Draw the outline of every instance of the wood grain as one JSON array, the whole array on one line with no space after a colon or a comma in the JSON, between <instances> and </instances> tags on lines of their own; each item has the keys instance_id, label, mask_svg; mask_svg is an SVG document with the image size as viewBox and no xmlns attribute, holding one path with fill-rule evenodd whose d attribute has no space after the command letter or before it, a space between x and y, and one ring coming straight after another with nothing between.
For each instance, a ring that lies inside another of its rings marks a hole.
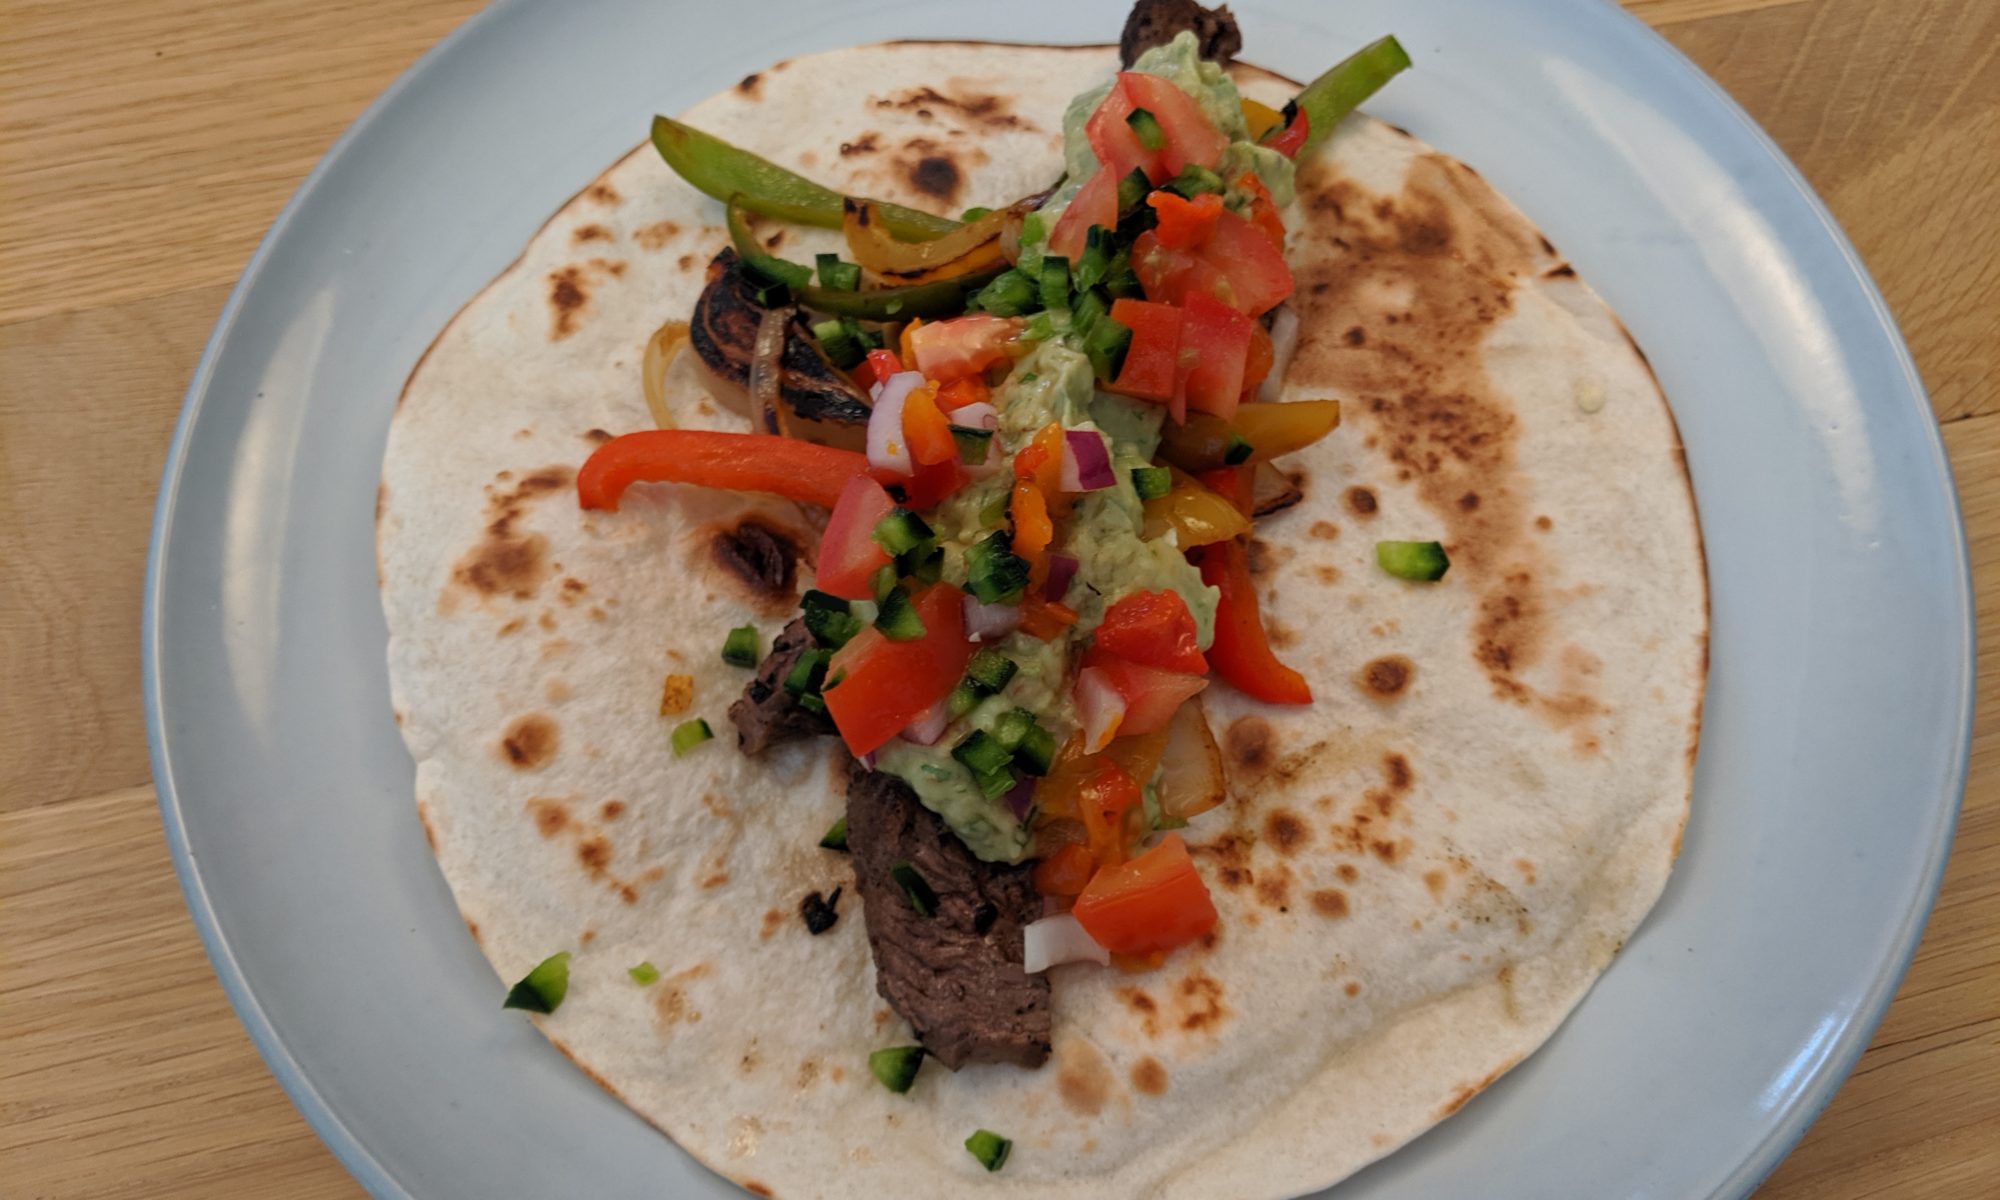
<instances>
[{"instance_id":1,"label":"wood grain","mask_svg":"<svg viewBox=\"0 0 2000 1200\"><path fill-rule=\"evenodd\" d=\"M155 481L186 378L230 282L284 200L329 143L400 70L477 7L474 0L231 0L203 5L111 0L0 0L0 542L0 875L0 1194L52 1200L110 1197L356 1197L361 1194L281 1095L222 998L178 896L146 778L136 664L139 583ZM1930 388L1959 481L1978 581L1981 639L2000 643L2000 210L2000 3L1976 0L1627 0L1750 109L1828 201L1895 309ZM1824 1116L1759 1193L1763 1200L1949 1199L2000 1194L2000 666L1982 672L1972 771L1953 858L1926 938L1872 1046Z\"/></svg>"}]
</instances>

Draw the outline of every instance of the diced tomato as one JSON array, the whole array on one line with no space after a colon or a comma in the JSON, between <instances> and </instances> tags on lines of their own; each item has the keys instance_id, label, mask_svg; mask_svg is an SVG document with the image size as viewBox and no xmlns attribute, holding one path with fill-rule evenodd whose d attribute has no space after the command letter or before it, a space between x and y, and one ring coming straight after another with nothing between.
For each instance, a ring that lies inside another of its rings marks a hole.
<instances>
[{"instance_id":1,"label":"diced tomato","mask_svg":"<svg viewBox=\"0 0 2000 1200\"><path fill-rule=\"evenodd\" d=\"M1097 865L1086 845L1074 842L1065 844L1037 864L1033 871L1032 878L1038 892L1046 896L1073 897L1081 893L1097 869Z\"/></svg>"},{"instance_id":2,"label":"diced tomato","mask_svg":"<svg viewBox=\"0 0 2000 1200\"><path fill-rule=\"evenodd\" d=\"M815 575L815 587L830 594L852 600L872 599L870 580L875 572L891 562L891 556L872 540L873 529L894 509L894 501L880 484L865 474L850 479L832 510L819 547Z\"/></svg>"},{"instance_id":3,"label":"diced tomato","mask_svg":"<svg viewBox=\"0 0 2000 1200\"><path fill-rule=\"evenodd\" d=\"M1309 136L1310 125L1308 114L1301 107L1283 131L1273 136L1263 144L1290 158L1295 158Z\"/></svg>"},{"instance_id":4,"label":"diced tomato","mask_svg":"<svg viewBox=\"0 0 2000 1200\"><path fill-rule=\"evenodd\" d=\"M1127 121L1135 107L1121 77L1113 85L1085 125L1086 137L1097 159L1119 181L1136 169L1144 169L1150 182L1159 182L1160 153L1144 147Z\"/></svg>"},{"instance_id":5,"label":"diced tomato","mask_svg":"<svg viewBox=\"0 0 2000 1200\"><path fill-rule=\"evenodd\" d=\"M941 411L949 413L973 403L986 403L991 401L991 390L983 379L975 375L954 380L940 389L936 402Z\"/></svg>"},{"instance_id":6,"label":"diced tomato","mask_svg":"<svg viewBox=\"0 0 2000 1200\"><path fill-rule=\"evenodd\" d=\"M920 511L928 509L960 490L970 481L970 477L958 461L953 458L936 464L918 466L912 476L884 478L877 474L878 481L893 485L902 491L904 506Z\"/></svg>"},{"instance_id":7,"label":"diced tomato","mask_svg":"<svg viewBox=\"0 0 2000 1200\"><path fill-rule=\"evenodd\" d=\"M1248 466L1236 467L1225 466L1197 473L1196 478L1203 485L1226 499L1246 517L1252 516L1254 511L1254 469Z\"/></svg>"},{"instance_id":8,"label":"diced tomato","mask_svg":"<svg viewBox=\"0 0 2000 1200\"><path fill-rule=\"evenodd\" d=\"M1064 256L1073 264L1077 262L1084 248L1088 230L1093 226L1102 226L1112 230L1117 225L1119 176L1102 166L1082 187L1062 213L1048 238L1048 252Z\"/></svg>"},{"instance_id":9,"label":"diced tomato","mask_svg":"<svg viewBox=\"0 0 2000 1200\"><path fill-rule=\"evenodd\" d=\"M1211 413L1226 419L1233 414L1240 400L1254 322L1239 311L1207 295L1194 294L1187 297L1183 314L1180 349L1181 374L1176 389L1189 409Z\"/></svg>"},{"instance_id":10,"label":"diced tomato","mask_svg":"<svg viewBox=\"0 0 2000 1200\"><path fill-rule=\"evenodd\" d=\"M1208 666L1199 648L1196 623L1183 598L1171 589L1137 591L1124 596L1109 607L1094 635L1094 646L1129 662L1158 669L1199 675L1206 673Z\"/></svg>"},{"instance_id":11,"label":"diced tomato","mask_svg":"<svg viewBox=\"0 0 2000 1200\"><path fill-rule=\"evenodd\" d=\"M1172 399L1178 374L1177 363L1182 316L1179 310L1168 304L1121 298L1114 301L1110 311L1111 318L1131 330L1131 340L1117 380L1104 386L1106 390L1164 404Z\"/></svg>"},{"instance_id":12,"label":"diced tomato","mask_svg":"<svg viewBox=\"0 0 2000 1200\"><path fill-rule=\"evenodd\" d=\"M616 510L624 491L635 482L678 482L720 489L769 492L803 502L832 507L850 479L869 470L866 455L775 435L676 429L628 433L598 447L577 472L576 487L581 508Z\"/></svg>"},{"instance_id":13,"label":"diced tomato","mask_svg":"<svg viewBox=\"0 0 2000 1200\"><path fill-rule=\"evenodd\" d=\"M903 415L903 431L910 453L916 464L929 467L957 458L957 445L951 434L950 423L934 401L939 387L935 382L927 382L912 391L905 400Z\"/></svg>"},{"instance_id":14,"label":"diced tomato","mask_svg":"<svg viewBox=\"0 0 2000 1200\"><path fill-rule=\"evenodd\" d=\"M913 321L906 334L913 367L932 380L945 383L980 374L990 367L1007 360L1006 344L1018 334L1024 323L1021 319L976 313L952 319L919 324Z\"/></svg>"},{"instance_id":15,"label":"diced tomato","mask_svg":"<svg viewBox=\"0 0 2000 1200\"><path fill-rule=\"evenodd\" d=\"M1112 763L1104 763L1086 777L1079 789L1078 800L1079 813L1087 833L1087 847L1099 867L1124 861L1128 841L1127 814L1136 810L1143 813L1143 795L1139 786L1126 771Z\"/></svg>"},{"instance_id":16,"label":"diced tomato","mask_svg":"<svg viewBox=\"0 0 2000 1200\"><path fill-rule=\"evenodd\" d=\"M1170 304L1182 304L1190 294L1206 294L1232 303L1234 294L1228 278L1212 264L1192 252L1175 250L1162 244L1155 231L1147 230L1135 239L1130 261L1148 300Z\"/></svg>"},{"instance_id":17,"label":"diced tomato","mask_svg":"<svg viewBox=\"0 0 2000 1200\"><path fill-rule=\"evenodd\" d=\"M1254 397L1274 363L1274 349L1270 335L1261 322L1251 323L1251 338L1246 359L1240 396L1241 401L1248 402Z\"/></svg>"},{"instance_id":18,"label":"diced tomato","mask_svg":"<svg viewBox=\"0 0 2000 1200\"><path fill-rule=\"evenodd\" d=\"M1119 81L1134 107L1149 110L1158 122L1164 135L1164 146L1159 155L1155 182L1173 177L1190 163L1211 169L1217 165L1228 145L1228 139L1211 122L1195 100L1170 81L1161 77L1140 72L1121 72Z\"/></svg>"},{"instance_id":19,"label":"diced tomato","mask_svg":"<svg viewBox=\"0 0 2000 1200\"><path fill-rule=\"evenodd\" d=\"M1223 208L1220 196L1213 193L1202 193L1190 200L1168 191L1155 191L1148 196L1146 202L1158 215L1154 233L1160 244L1175 250L1191 251L1202 245L1210 235Z\"/></svg>"},{"instance_id":20,"label":"diced tomato","mask_svg":"<svg viewBox=\"0 0 2000 1200\"><path fill-rule=\"evenodd\" d=\"M1125 713L1116 733L1121 737L1150 733L1166 726L1182 703L1206 687L1207 680L1201 676L1163 670L1130 662L1094 646L1083 658L1085 668L1097 668L1124 700Z\"/></svg>"},{"instance_id":21,"label":"diced tomato","mask_svg":"<svg viewBox=\"0 0 2000 1200\"><path fill-rule=\"evenodd\" d=\"M863 362L856 367L852 374L858 386L865 392L878 383L903 370L901 363L896 354L888 349L869 350Z\"/></svg>"},{"instance_id":22,"label":"diced tomato","mask_svg":"<svg viewBox=\"0 0 2000 1200\"><path fill-rule=\"evenodd\" d=\"M1235 181L1235 187L1251 196L1246 219L1264 234L1282 254L1285 241L1285 227L1276 205L1268 190L1254 172L1247 172Z\"/></svg>"},{"instance_id":23,"label":"diced tomato","mask_svg":"<svg viewBox=\"0 0 2000 1200\"><path fill-rule=\"evenodd\" d=\"M858 757L879 748L950 692L962 677L974 647L964 634L962 594L949 584L938 583L915 595L913 605L927 632L914 641L891 641L871 625L835 653L830 663L823 695L827 708L850 752Z\"/></svg>"},{"instance_id":24,"label":"diced tomato","mask_svg":"<svg viewBox=\"0 0 2000 1200\"><path fill-rule=\"evenodd\" d=\"M1257 596L1247 568L1247 552L1239 540L1204 547L1190 553L1190 561L1197 561L1204 582L1220 591L1213 641L1207 655L1214 673L1251 697L1275 703L1308 704L1312 699L1310 687L1299 673L1280 662L1271 649L1261 619Z\"/></svg>"},{"instance_id":25,"label":"diced tomato","mask_svg":"<svg viewBox=\"0 0 2000 1200\"><path fill-rule=\"evenodd\" d=\"M1072 912L1092 938L1116 954L1140 955L1169 950L1197 939L1214 928L1218 912L1179 835L1170 833L1161 843L1128 862L1101 868L1079 896Z\"/></svg>"},{"instance_id":26,"label":"diced tomato","mask_svg":"<svg viewBox=\"0 0 2000 1200\"><path fill-rule=\"evenodd\" d=\"M1200 253L1201 258L1225 276L1229 285L1229 295L1216 294L1252 318L1261 315L1290 296L1293 290L1293 279L1283 257L1281 246L1273 244L1263 231L1249 221L1225 208Z\"/></svg>"}]
</instances>

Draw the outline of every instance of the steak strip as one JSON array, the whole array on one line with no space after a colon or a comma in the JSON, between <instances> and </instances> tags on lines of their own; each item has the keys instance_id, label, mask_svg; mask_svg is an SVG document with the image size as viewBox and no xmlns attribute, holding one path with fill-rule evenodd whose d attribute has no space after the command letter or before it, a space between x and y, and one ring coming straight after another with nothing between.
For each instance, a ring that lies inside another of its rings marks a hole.
<instances>
[{"instance_id":1,"label":"steak strip","mask_svg":"<svg viewBox=\"0 0 2000 1200\"><path fill-rule=\"evenodd\" d=\"M1235 19L1225 4L1209 10L1192 0L1138 0L1127 19L1120 38L1120 55L1123 66L1129 69L1144 51L1170 42L1182 30L1192 30L1198 41L1199 57L1225 65L1242 49L1242 38Z\"/></svg>"},{"instance_id":2,"label":"steak strip","mask_svg":"<svg viewBox=\"0 0 2000 1200\"><path fill-rule=\"evenodd\" d=\"M750 758L760 756L771 746L804 737L837 732L831 717L823 712L816 713L800 705L781 685L801 656L816 646L801 617L787 625L740 698L729 707L728 716L737 729L739 749Z\"/></svg>"},{"instance_id":3,"label":"steak strip","mask_svg":"<svg viewBox=\"0 0 2000 1200\"><path fill-rule=\"evenodd\" d=\"M1027 868L978 860L943 820L924 806L904 780L852 764L848 770L847 837L881 996L910 1023L926 1050L954 1071L965 1063L1004 1062L1031 1068L1042 1066L1050 1052L1052 1024L1051 988L1047 976L1023 970L1023 926L1041 916L1041 903ZM907 861L938 896L930 916L920 916L890 870Z\"/></svg>"}]
</instances>

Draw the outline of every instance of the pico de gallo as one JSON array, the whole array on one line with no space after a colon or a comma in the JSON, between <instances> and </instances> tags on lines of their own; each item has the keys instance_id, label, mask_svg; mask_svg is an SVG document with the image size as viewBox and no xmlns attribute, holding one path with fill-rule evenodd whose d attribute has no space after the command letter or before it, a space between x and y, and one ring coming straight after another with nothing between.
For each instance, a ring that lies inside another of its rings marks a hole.
<instances>
[{"instance_id":1,"label":"pico de gallo","mask_svg":"<svg viewBox=\"0 0 2000 1200\"><path fill-rule=\"evenodd\" d=\"M770 313L807 315L818 352L865 401L842 426L838 396L812 415L793 410L757 361L746 372L767 433L660 429L623 435L597 449L576 478L583 507L614 510L632 482L665 481L778 494L829 511L800 614L815 643L783 681L797 703L829 717L852 756L904 780L980 860L1027 862L1051 916L1028 927L1028 971L1075 959L1149 961L1208 932L1217 910L1178 830L1225 798L1225 778L1199 695L1219 682L1269 704L1309 705L1312 687L1270 644L1247 565L1254 517L1298 497L1271 460L1316 442L1339 424L1336 401L1279 401L1276 386L1297 336L1284 241L1296 159L1409 60L1391 38L1371 45L1314 82L1281 112L1245 99L1185 32L1067 108L1064 179L1047 195L955 220L836 193L680 123L660 118L654 138L665 159L692 184L725 202L740 272L758 308L758 354L785 335ZM812 267L773 256L748 231L750 213L843 230L853 261L822 254Z\"/></svg>"}]
</instances>

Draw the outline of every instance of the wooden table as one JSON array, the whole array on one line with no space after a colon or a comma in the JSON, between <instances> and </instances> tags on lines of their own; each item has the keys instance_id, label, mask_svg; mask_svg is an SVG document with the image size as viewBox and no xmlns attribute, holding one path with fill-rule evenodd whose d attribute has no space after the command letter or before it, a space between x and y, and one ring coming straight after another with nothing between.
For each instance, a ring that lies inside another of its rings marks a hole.
<instances>
[{"instance_id":1,"label":"wooden table","mask_svg":"<svg viewBox=\"0 0 2000 1200\"><path fill-rule=\"evenodd\" d=\"M141 575L156 482L185 384L227 291L279 207L341 129L413 59L475 10L477 0L231 0L203 5L114 0L0 0L0 665L0 1192L10 1197L355 1197L361 1193L284 1098L227 1007L180 901L149 784L137 665ZM2000 3L1988 0L1626 0L1735 95L1790 154L1848 230L1900 320L1929 386L1960 486L1979 586L1981 640L2000 646L2000 152ZM1927 936L1876 1040L1828 1111L1760 1193L1770 1199L2000 1195L2000 704L2000 655L1989 655L1958 843Z\"/></svg>"}]
</instances>

